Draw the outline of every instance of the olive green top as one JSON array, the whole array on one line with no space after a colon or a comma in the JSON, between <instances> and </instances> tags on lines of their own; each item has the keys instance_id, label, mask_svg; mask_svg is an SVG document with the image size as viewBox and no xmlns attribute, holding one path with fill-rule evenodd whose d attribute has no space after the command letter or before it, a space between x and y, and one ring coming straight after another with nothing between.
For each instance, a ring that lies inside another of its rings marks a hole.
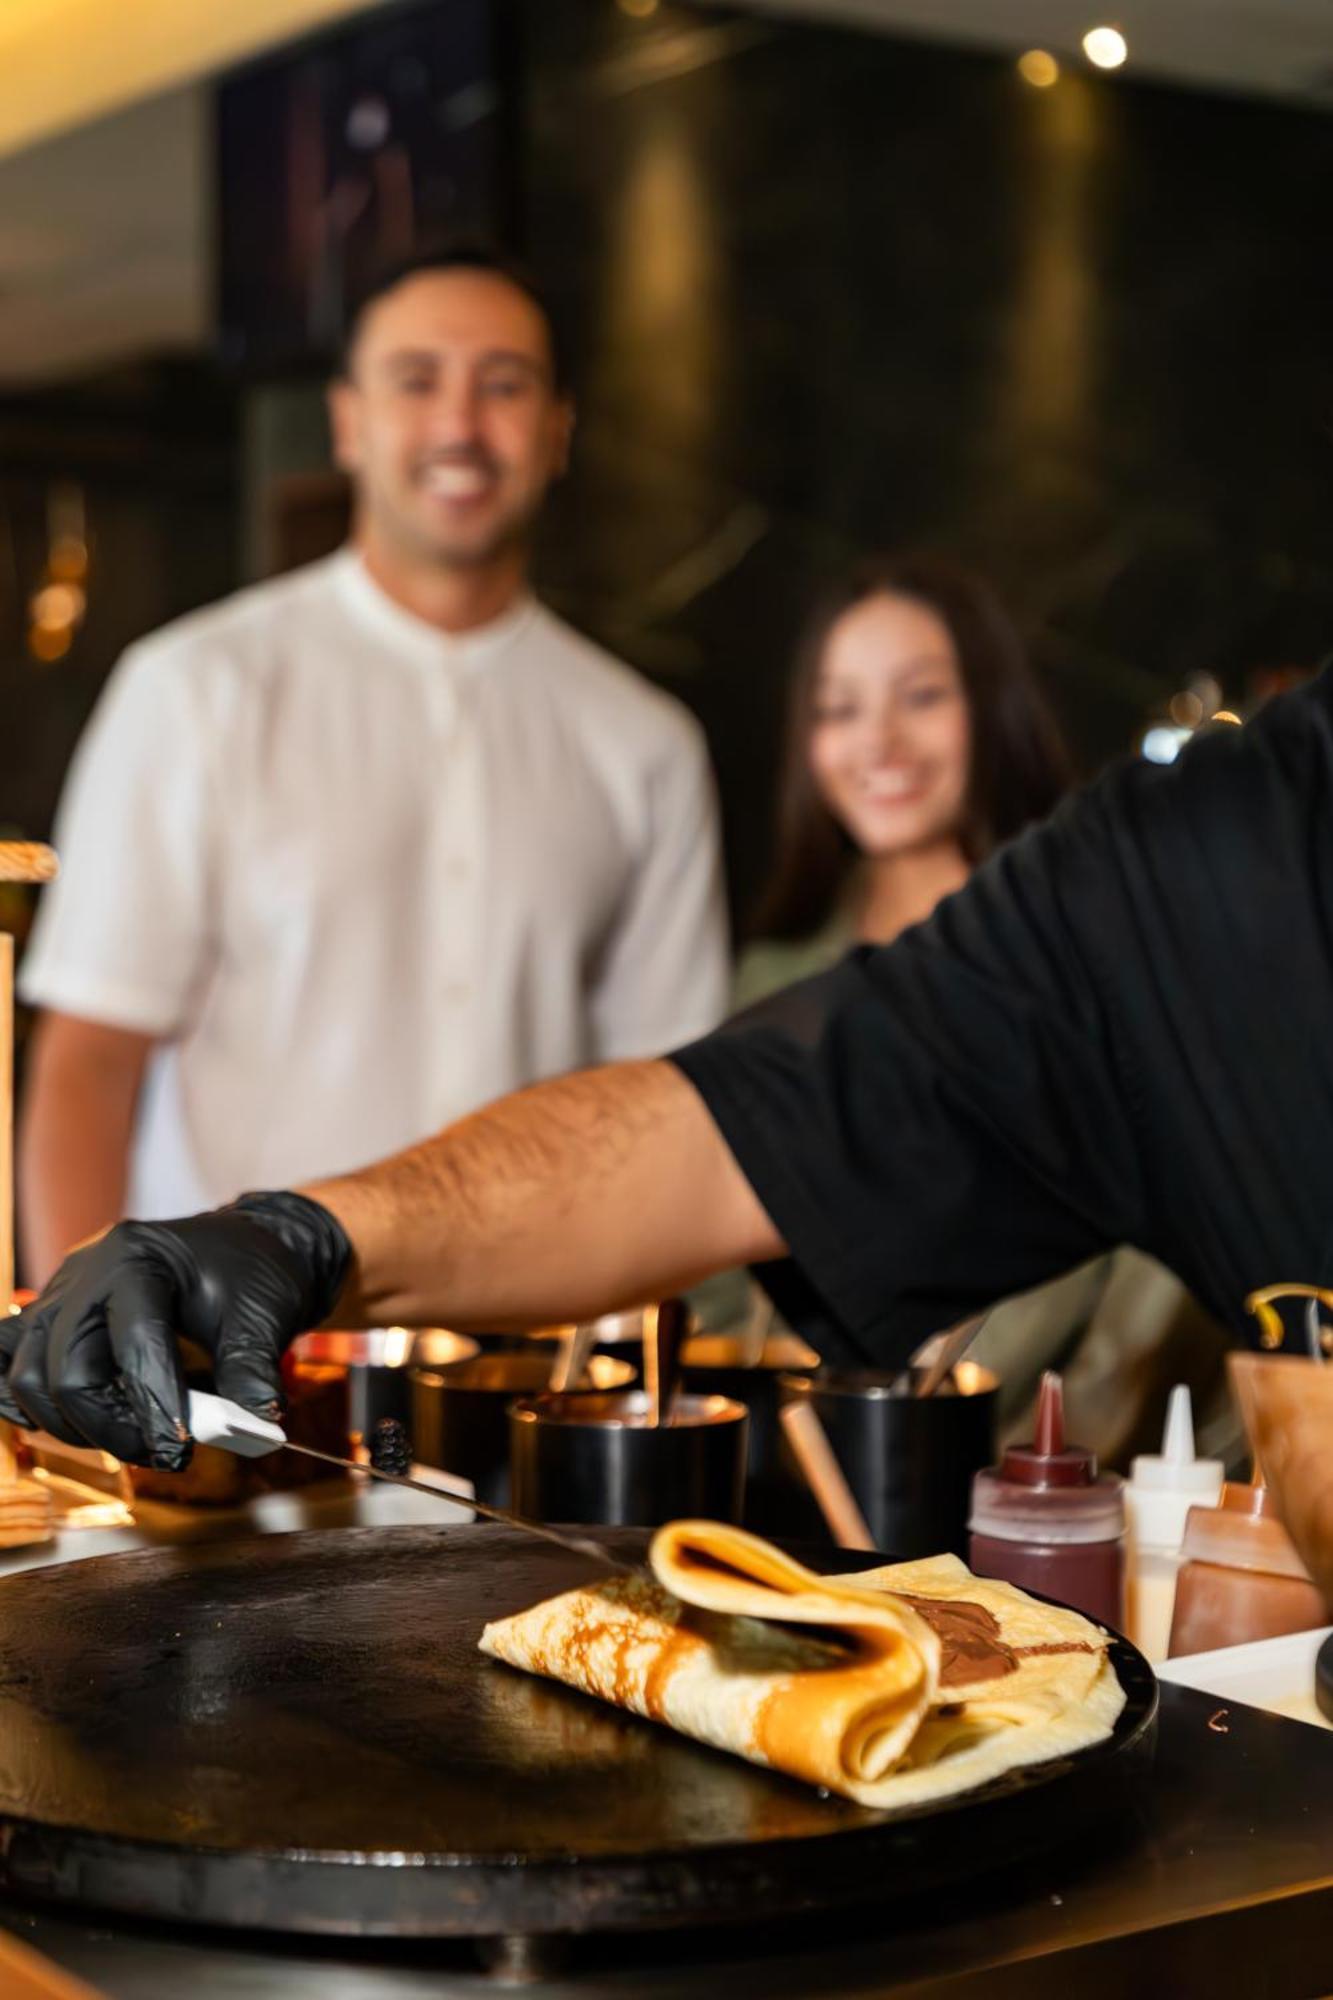
<instances>
[{"instance_id":1,"label":"olive green top","mask_svg":"<svg viewBox=\"0 0 1333 2000\"><path fill-rule=\"evenodd\" d=\"M765 998L770 994L829 968L836 963L855 942L851 926L841 915L811 937L799 940L757 940L744 950L735 973L732 995L733 1010L738 1011Z\"/></svg>"}]
</instances>

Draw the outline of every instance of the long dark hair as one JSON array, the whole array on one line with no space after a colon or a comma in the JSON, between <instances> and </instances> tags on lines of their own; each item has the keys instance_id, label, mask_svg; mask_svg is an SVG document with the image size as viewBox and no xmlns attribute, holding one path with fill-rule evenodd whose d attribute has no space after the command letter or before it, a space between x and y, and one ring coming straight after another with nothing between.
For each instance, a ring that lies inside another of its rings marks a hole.
<instances>
[{"instance_id":1,"label":"long dark hair","mask_svg":"<svg viewBox=\"0 0 1333 2000\"><path fill-rule=\"evenodd\" d=\"M1072 769L1059 727L1036 682L1014 623L988 584L963 568L935 554L917 554L862 564L822 601L803 635L790 688L784 752L779 783L775 864L752 925L753 936L792 940L811 936L833 916L860 852L821 797L810 766L809 749L821 659L832 628L849 609L873 595L888 594L913 599L933 611L951 633L971 718L970 768L959 840L972 864L1051 809L1071 781Z\"/></svg>"}]
</instances>

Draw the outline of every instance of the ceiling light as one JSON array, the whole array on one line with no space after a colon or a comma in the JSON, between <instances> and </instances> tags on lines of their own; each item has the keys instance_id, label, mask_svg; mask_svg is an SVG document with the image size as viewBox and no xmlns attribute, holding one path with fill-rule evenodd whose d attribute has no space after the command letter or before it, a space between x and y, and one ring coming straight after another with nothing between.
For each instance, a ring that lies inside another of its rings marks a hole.
<instances>
[{"instance_id":1,"label":"ceiling light","mask_svg":"<svg viewBox=\"0 0 1333 2000\"><path fill-rule=\"evenodd\" d=\"M1127 42L1119 30L1109 26L1099 26L1090 30L1084 35L1082 45L1088 60L1097 67L1105 69L1116 69L1125 63L1128 53Z\"/></svg>"},{"instance_id":2,"label":"ceiling light","mask_svg":"<svg viewBox=\"0 0 1333 2000\"><path fill-rule=\"evenodd\" d=\"M1018 58L1017 68L1024 81L1035 88L1048 88L1057 81L1060 73L1058 61L1048 52L1041 49L1031 49Z\"/></svg>"}]
</instances>

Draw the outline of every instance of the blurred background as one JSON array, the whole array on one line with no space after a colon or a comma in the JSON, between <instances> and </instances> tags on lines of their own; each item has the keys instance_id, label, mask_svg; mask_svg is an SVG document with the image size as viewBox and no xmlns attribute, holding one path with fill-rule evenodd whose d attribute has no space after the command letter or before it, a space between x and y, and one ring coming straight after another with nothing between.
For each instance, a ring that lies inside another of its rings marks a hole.
<instances>
[{"instance_id":1,"label":"blurred background","mask_svg":"<svg viewBox=\"0 0 1333 2000\"><path fill-rule=\"evenodd\" d=\"M575 463L543 526L537 581L556 610L685 699L705 724L721 782L731 894L743 908L765 868L783 682L794 632L819 581L865 549L931 541L983 566L1018 611L1085 770L1196 720L1317 665L1333 634L1333 354L1330 342L1333 26L1324 0L1139 0L1103 20L1094 0L775 0L744 7L643 0L250 0L138 0L131 19L92 0L8 0L0 40L0 823L31 837L47 834L69 755L105 676L125 644L183 611L332 547L344 531L343 492L327 467L321 387L347 295L382 257L457 228L500 237L531 264L569 331L581 409Z\"/></svg>"}]
</instances>

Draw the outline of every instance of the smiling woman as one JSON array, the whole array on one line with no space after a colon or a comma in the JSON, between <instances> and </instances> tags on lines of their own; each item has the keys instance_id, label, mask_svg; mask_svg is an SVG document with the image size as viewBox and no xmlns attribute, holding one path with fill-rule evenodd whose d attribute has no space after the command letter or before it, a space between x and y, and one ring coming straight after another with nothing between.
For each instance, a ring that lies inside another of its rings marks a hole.
<instances>
[{"instance_id":1,"label":"smiling woman","mask_svg":"<svg viewBox=\"0 0 1333 2000\"><path fill-rule=\"evenodd\" d=\"M1053 808L1070 779L1064 746L1005 609L984 582L941 558L920 556L876 562L850 575L818 610L807 631L792 682L780 796L777 856L752 943L738 968L734 999L741 1008L835 963L853 944L886 942L928 917L993 851ZM1042 1370L1063 1369L1074 1430L1107 1463L1123 1465L1154 1424L1171 1380L1188 1379L1202 1407L1211 1404L1223 1337L1164 1269L1125 1248L994 1307L973 1357L1000 1377L999 1428L1002 1440L1028 1435ZM697 1302L711 1324L724 1324L743 1310L746 1294L732 1278L705 1288ZM959 1215L961 1235L977 1218Z\"/></svg>"},{"instance_id":2,"label":"smiling woman","mask_svg":"<svg viewBox=\"0 0 1333 2000\"><path fill-rule=\"evenodd\" d=\"M917 556L869 564L849 576L818 610L807 631L792 683L780 797L776 861L754 930L759 941L741 962L737 998L742 1004L824 965L855 941L884 942L926 915L994 848L1051 809L1070 779L1060 734L1027 664L1017 632L999 602L981 580L937 557Z\"/></svg>"}]
</instances>

